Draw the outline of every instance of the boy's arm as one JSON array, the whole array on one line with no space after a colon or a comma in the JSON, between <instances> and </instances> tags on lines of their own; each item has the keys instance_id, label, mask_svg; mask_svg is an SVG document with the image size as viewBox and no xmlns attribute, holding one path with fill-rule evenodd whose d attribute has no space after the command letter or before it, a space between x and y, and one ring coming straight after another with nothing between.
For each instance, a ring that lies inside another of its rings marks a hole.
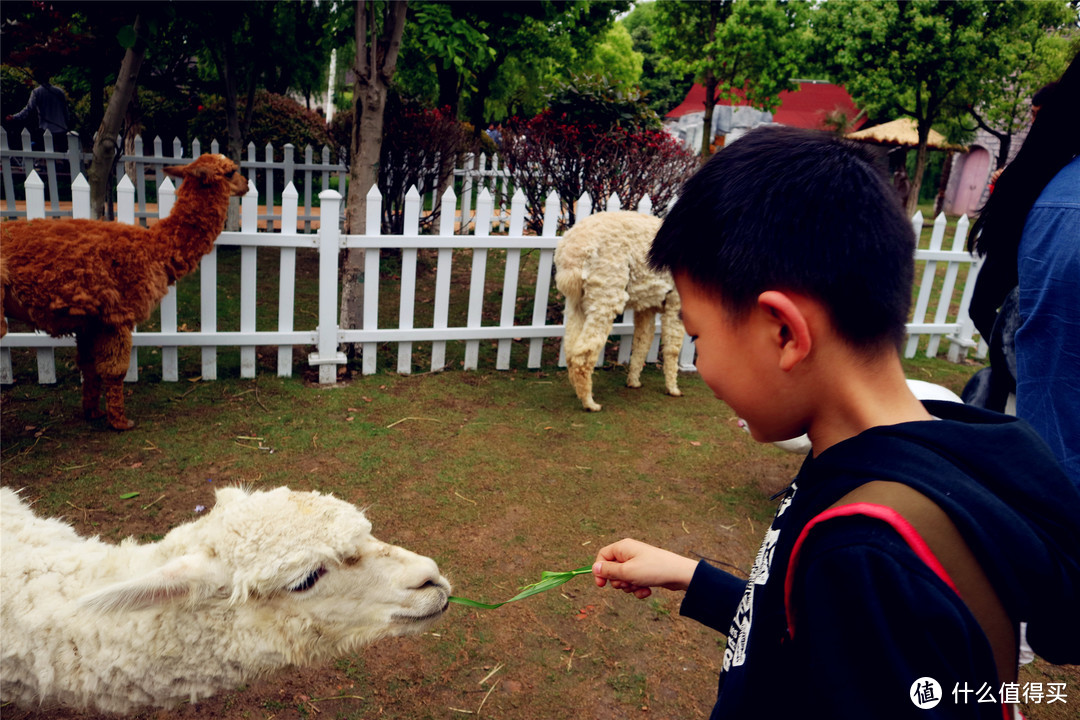
<instances>
[{"instance_id":1,"label":"boy's arm","mask_svg":"<svg viewBox=\"0 0 1080 720\"><path fill-rule=\"evenodd\" d=\"M830 521L828 530L822 527L803 548L793 602L797 620L792 673L806 693L813 693L829 707L832 718L892 717L1001 718L1000 687L989 642L960 597L929 569L893 530L878 521L866 518L844 518ZM940 703L931 711L915 705L914 684L921 678L933 678L940 686Z\"/></svg>"},{"instance_id":2,"label":"boy's arm","mask_svg":"<svg viewBox=\"0 0 1080 720\"><path fill-rule=\"evenodd\" d=\"M696 568L680 609L680 613L726 635L729 631L739 603L746 589L747 581L715 567L701 560Z\"/></svg>"}]
</instances>

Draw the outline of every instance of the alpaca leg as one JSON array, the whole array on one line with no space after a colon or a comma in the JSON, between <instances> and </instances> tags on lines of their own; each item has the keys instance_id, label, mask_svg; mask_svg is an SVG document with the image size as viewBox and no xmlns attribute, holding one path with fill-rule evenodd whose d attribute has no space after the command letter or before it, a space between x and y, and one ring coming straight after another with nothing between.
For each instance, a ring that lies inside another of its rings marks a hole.
<instances>
[{"instance_id":1,"label":"alpaca leg","mask_svg":"<svg viewBox=\"0 0 1080 720\"><path fill-rule=\"evenodd\" d=\"M626 385L632 388L641 388L640 376L655 332L655 309L644 308L635 310L634 317L634 334Z\"/></svg>"},{"instance_id":2,"label":"alpaca leg","mask_svg":"<svg viewBox=\"0 0 1080 720\"><path fill-rule=\"evenodd\" d=\"M661 334L663 365L667 394L678 397L682 394L678 387L679 358L684 340L685 330L679 315L681 304L677 292L672 292L667 297L661 322Z\"/></svg>"},{"instance_id":3,"label":"alpaca leg","mask_svg":"<svg viewBox=\"0 0 1080 720\"><path fill-rule=\"evenodd\" d=\"M585 318L580 330L572 344L568 341L566 347L566 355L569 379L584 408L589 411L598 411L602 408L592 397L592 373L613 324L615 313L593 313Z\"/></svg>"},{"instance_id":4,"label":"alpaca leg","mask_svg":"<svg viewBox=\"0 0 1080 720\"><path fill-rule=\"evenodd\" d=\"M580 340L581 334L584 324L584 312L579 301L567 295L565 306L565 315L564 352L569 355L570 348L577 347Z\"/></svg>"},{"instance_id":5,"label":"alpaca leg","mask_svg":"<svg viewBox=\"0 0 1080 720\"><path fill-rule=\"evenodd\" d=\"M106 401L106 412L109 425L116 430L127 430L133 427L134 423L125 417L124 406L123 381L128 369L132 342L130 328L104 328L97 336L93 346L94 363L104 389Z\"/></svg>"},{"instance_id":6,"label":"alpaca leg","mask_svg":"<svg viewBox=\"0 0 1080 720\"><path fill-rule=\"evenodd\" d=\"M94 362L93 348L96 337L96 329L84 329L76 333L77 365L82 375L82 407L85 419L92 420L105 416L100 407L101 385L101 379Z\"/></svg>"}]
</instances>

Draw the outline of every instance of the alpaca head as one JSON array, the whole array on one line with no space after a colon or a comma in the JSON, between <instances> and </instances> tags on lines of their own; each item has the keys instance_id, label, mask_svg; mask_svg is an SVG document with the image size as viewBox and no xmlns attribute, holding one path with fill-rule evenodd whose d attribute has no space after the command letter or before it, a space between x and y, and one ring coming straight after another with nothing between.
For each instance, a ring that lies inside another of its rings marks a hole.
<instances>
[{"instance_id":1,"label":"alpaca head","mask_svg":"<svg viewBox=\"0 0 1080 720\"><path fill-rule=\"evenodd\" d=\"M204 154L188 165L164 167L165 175L189 182L209 190L220 188L218 192L223 197L244 195L248 189L248 182L240 172L236 164L225 156L220 154ZM228 192L221 192L227 188Z\"/></svg>"},{"instance_id":2,"label":"alpaca head","mask_svg":"<svg viewBox=\"0 0 1080 720\"><path fill-rule=\"evenodd\" d=\"M223 642L246 663L258 664L257 653L273 655L269 664L310 664L337 656L380 637L422 632L447 610L450 587L433 560L376 540L362 511L347 502L315 492L295 492L286 488L250 492L237 488L218 489L216 506L200 520L175 528L154 547L153 560L133 578L114 584L83 599L82 606L109 614L156 607L189 624L197 624L199 616L209 624L196 630L216 636L206 642Z\"/></svg>"}]
</instances>

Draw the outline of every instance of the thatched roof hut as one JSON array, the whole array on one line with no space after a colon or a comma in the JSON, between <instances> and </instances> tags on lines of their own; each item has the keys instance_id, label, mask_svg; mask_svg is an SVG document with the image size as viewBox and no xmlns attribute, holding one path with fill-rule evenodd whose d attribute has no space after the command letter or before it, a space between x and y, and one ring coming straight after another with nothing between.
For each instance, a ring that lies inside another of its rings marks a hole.
<instances>
[{"instance_id":1,"label":"thatched roof hut","mask_svg":"<svg viewBox=\"0 0 1080 720\"><path fill-rule=\"evenodd\" d=\"M914 148L918 146L918 133L914 118L904 117L896 120L846 134L847 138L881 145L908 148ZM949 143L944 136L931 128L928 136L927 145L928 149L951 150L966 152L967 147Z\"/></svg>"}]
</instances>

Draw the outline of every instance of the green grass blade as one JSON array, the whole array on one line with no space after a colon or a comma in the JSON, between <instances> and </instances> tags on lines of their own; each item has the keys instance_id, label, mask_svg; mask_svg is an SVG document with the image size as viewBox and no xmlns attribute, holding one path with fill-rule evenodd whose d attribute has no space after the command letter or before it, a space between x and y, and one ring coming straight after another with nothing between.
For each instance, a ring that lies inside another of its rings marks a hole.
<instances>
[{"instance_id":1,"label":"green grass blade","mask_svg":"<svg viewBox=\"0 0 1080 720\"><path fill-rule=\"evenodd\" d=\"M482 609L494 609L506 604L543 592L563 584L575 576L591 572L593 566L589 565L574 570L561 572L543 571L541 580L532 584L523 586L518 594L508 600L499 603L489 604L454 596L449 597L449 602Z\"/></svg>"}]
</instances>

